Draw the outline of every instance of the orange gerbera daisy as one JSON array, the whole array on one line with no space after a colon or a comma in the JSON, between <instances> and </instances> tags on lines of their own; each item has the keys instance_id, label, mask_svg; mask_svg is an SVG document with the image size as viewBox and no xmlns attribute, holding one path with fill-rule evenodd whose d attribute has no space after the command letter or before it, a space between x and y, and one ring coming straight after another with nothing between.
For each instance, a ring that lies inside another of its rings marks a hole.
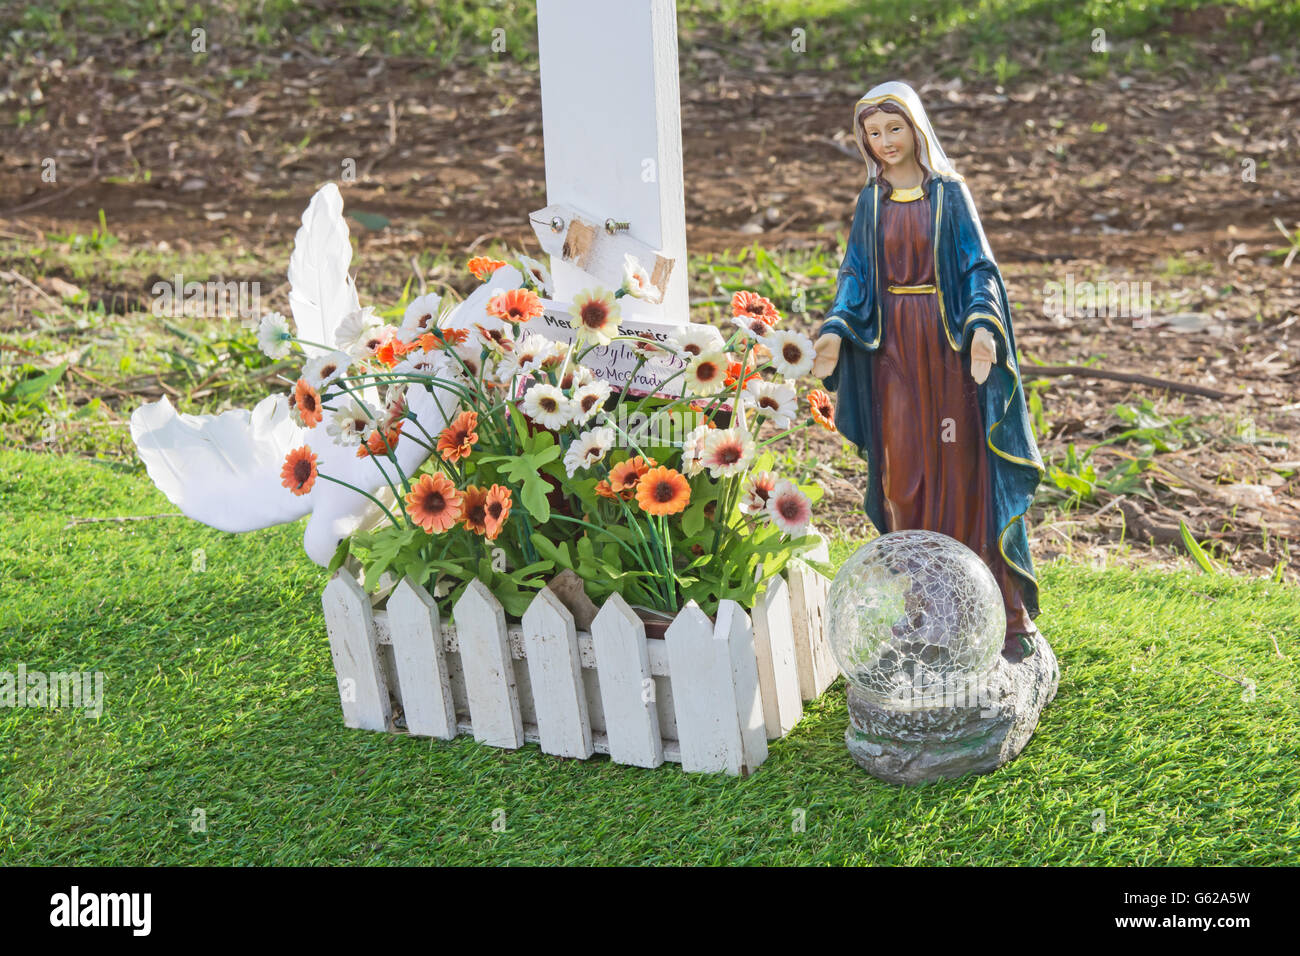
<instances>
[{"instance_id":1,"label":"orange gerbera daisy","mask_svg":"<svg viewBox=\"0 0 1300 956\"><path fill-rule=\"evenodd\" d=\"M613 467L609 475L608 482L610 489L625 500L631 500L635 493L640 480L656 463L653 459L647 459L640 456L636 456Z\"/></svg>"},{"instance_id":2,"label":"orange gerbera daisy","mask_svg":"<svg viewBox=\"0 0 1300 956\"><path fill-rule=\"evenodd\" d=\"M483 535L487 534L487 489L472 485L465 488L463 499L463 515L462 520L465 528L473 533Z\"/></svg>"},{"instance_id":3,"label":"orange gerbera daisy","mask_svg":"<svg viewBox=\"0 0 1300 956\"><path fill-rule=\"evenodd\" d=\"M485 522L487 530L486 534L487 540L495 540L503 528L512 508L512 493L509 488L495 484L487 491L485 507L486 515Z\"/></svg>"},{"instance_id":4,"label":"orange gerbera daisy","mask_svg":"<svg viewBox=\"0 0 1300 956\"><path fill-rule=\"evenodd\" d=\"M454 463L468 457L479 438L476 431L478 416L475 411L466 411L459 415L456 420L441 432L436 446L437 450L447 462Z\"/></svg>"},{"instance_id":5,"label":"orange gerbera daisy","mask_svg":"<svg viewBox=\"0 0 1300 956\"><path fill-rule=\"evenodd\" d=\"M468 330L447 328L440 328L420 336L419 344L425 352L440 350L449 345L460 345L468 341L469 335Z\"/></svg>"},{"instance_id":6,"label":"orange gerbera daisy","mask_svg":"<svg viewBox=\"0 0 1300 956\"><path fill-rule=\"evenodd\" d=\"M690 499L690 487L685 477L675 470L664 467L658 467L649 470L642 476L637 485L636 499L641 508L648 513L661 516L679 513L685 509Z\"/></svg>"},{"instance_id":7,"label":"orange gerbera daisy","mask_svg":"<svg viewBox=\"0 0 1300 956\"><path fill-rule=\"evenodd\" d=\"M829 396L825 391L818 389L809 393L808 399L814 420L833 433L837 430L834 420L834 407Z\"/></svg>"},{"instance_id":8,"label":"orange gerbera daisy","mask_svg":"<svg viewBox=\"0 0 1300 956\"><path fill-rule=\"evenodd\" d=\"M484 281L499 268L506 265L506 262L483 256L471 258L466 265L469 270L479 281Z\"/></svg>"},{"instance_id":9,"label":"orange gerbera daisy","mask_svg":"<svg viewBox=\"0 0 1300 956\"><path fill-rule=\"evenodd\" d=\"M447 531L459 521L463 512L464 498L444 474L426 474L420 477L406 496L407 511L412 521L431 534L438 534Z\"/></svg>"},{"instance_id":10,"label":"orange gerbera daisy","mask_svg":"<svg viewBox=\"0 0 1300 956\"><path fill-rule=\"evenodd\" d=\"M594 490L599 496L610 499L614 499L619 497L618 493L614 491L608 480L601 479L597 484Z\"/></svg>"},{"instance_id":11,"label":"orange gerbera daisy","mask_svg":"<svg viewBox=\"0 0 1300 956\"><path fill-rule=\"evenodd\" d=\"M378 429L373 430L365 442L359 446L356 457L361 458L369 456L381 457L389 454L395 447L400 437L402 422L399 421L382 432Z\"/></svg>"},{"instance_id":12,"label":"orange gerbera daisy","mask_svg":"<svg viewBox=\"0 0 1300 956\"><path fill-rule=\"evenodd\" d=\"M691 408L702 415L707 412L712 403L706 399L696 399L689 403ZM698 423L705 424L710 428L717 428L716 424L710 417Z\"/></svg>"},{"instance_id":13,"label":"orange gerbera daisy","mask_svg":"<svg viewBox=\"0 0 1300 956\"><path fill-rule=\"evenodd\" d=\"M724 382L725 387L730 388L736 385L742 373L741 364L738 362L731 362L728 366ZM744 369L744 383L759 377L752 364L747 364Z\"/></svg>"},{"instance_id":14,"label":"orange gerbera daisy","mask_svg":"<svg viewBox=\"0 0 1300 956\"><path fill-rule=\"evenodd\" d=\"M389 336L375 351L375 358L384 365L390 368L397 364L401 357L416 347L414 342L408 346L395 336Z\"/></svg>"},{"instance_id":15,"label":"orange gerbera daisy","mask_svg":"<svg viewBox=\"0 0 1300 956\"><path fill-rule=\"evenodd\" d=\"M513 340L505 329L487 329L483 325L475 323L475 327L482 339L485 346L492 350L503 353L513 351L514 345Z\"/></svg>"},{"instance_id":16,"label":"orange gerbera daisy","mask_svg":"<svg viewBox=\"0 0 1300 956\"><path fill-rule=\"evenodd\" d=\"M760 318L769 326L774 325L782 317L772 302L767 298L749 291L739 291L732 297L733 316L744 316Z\"/></svg>"},{"instance_id":17,"label":"orange gerbera daisy","mask_svg":"<svg viewBox=\"0 0 1300 956\"><path fill-rule=\"evenodd\" d=\"M302 422L304 427L311 428L322 421L323 417L321 400L319 394L305 378L300 378L295 385L293 406Z\"/></svg>"},{"instance_id":18,"label":"orange gerbera daisy","mask_svg":"<svg viewBox=\"0 0 1300 956\"><path fill-rule=\"evenodd\" d=\"M281 473L282 485L287 488L295 495L300 496L309 493L318 474L317 467L317 457L310 447L305 445L290 452L286 457Z\"/></svg>"},{"instance_id":19,"label":"orange gerbera daisy","mask_svg":"<svg viewBox=\"0 0 1300 956\"><path fill-rule=\"evenodd\" d=\"M529 289L513 289L498 294L489 301L486 308L488 314L509 322L520 324L540 316L544 313L544 307L537 293Z\"/></svg>"}]
</instances>

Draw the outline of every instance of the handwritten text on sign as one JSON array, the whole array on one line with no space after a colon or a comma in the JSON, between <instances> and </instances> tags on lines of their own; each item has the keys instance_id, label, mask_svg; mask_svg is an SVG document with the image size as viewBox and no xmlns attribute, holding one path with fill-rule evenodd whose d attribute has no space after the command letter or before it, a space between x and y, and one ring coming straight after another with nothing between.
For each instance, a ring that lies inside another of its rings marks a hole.
<instances>
[{"instance_id":1,"label":"handwritten text on sign","mask_svg":"<svg viewBox=\"0 0 1300 956\"><path fill-rule=\"evenodd\" d=\"M607 345L596 346L586 353L581 362L598 378L607 381L617 389L622 389L635 371L629 393L639 395L654 393L678 398L682 393L683 376L672 377L686 367L686 361L668 352L659 353L655 360L636 367L641 361L634 348L635 343L622 338ZM525 331L538 333L557 341L572 342L575 334L567 307L547 301L545 314L526 324ZM665 342L678 325L623 318L620 323L621 336L639 336L656 343Z\"/></svg>"}]
</instances>

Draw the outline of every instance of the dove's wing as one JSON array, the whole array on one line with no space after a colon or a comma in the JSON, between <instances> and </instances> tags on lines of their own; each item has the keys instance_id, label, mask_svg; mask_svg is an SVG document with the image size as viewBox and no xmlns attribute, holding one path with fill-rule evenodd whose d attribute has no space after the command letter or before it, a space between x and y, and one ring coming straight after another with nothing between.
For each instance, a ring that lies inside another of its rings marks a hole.
<instances>
[{"instance_id":1,"label":"dove's wing","mask_svg":"<svg viewBox=\"0 0 1300 956\"><path fill-rule=\"evenodd\" d=\"M343 201L336 185L329 182L314 195L302 218L302 225L297 232L288 270L288 277L291 287L289 298L298 338L330 347L335 347L334 333L344 316L360 307L355 286L348 272L352 254L348 227L342 213ZM303 346L308 356L316 354L321 350L311 346Z\"/></svg>"},{"instance_id":2,"label":"dove's wing","mask_svg":"<svg viewBox=\"0 0 1300 956\"><path fill-rule=\"evenodd\" d=\"M311 560L327 566L342 538L379 520L382 512L362 494L319 475L308 495L296 496L282 486L280 472L288 452L305 444L317 454L319 472L377 496L386 485L385 470L401 491L400 479L388 458L356 458L356 448L335 443L322 423L309 430L297 427L289 416L285 395L266 397L251 412L238 408L218 415L178 415L166 398L137 408L131 418L131 433L152 480L185 515L222 531L243 532L311 516L304 534L304 546ZM302 220L290 265L291 301L300 337L332 346L338 322L358 305L355 289L347 272L351 252L338 189L330 184L318 191ZM516 268L503 266L459 305L446 320L447 327L471 330L476 323L497 329L504 323L486 314L487 301L498 292L519 286L523 278ZM457 396L434 387L409 386L407 404L427 432L434 436L460 411ZM428 449L414 441L399 441L396 452L402 472L411 476L428 455ZM377 409L377 395L367 400Z\"/></svg>"}]
</instances>

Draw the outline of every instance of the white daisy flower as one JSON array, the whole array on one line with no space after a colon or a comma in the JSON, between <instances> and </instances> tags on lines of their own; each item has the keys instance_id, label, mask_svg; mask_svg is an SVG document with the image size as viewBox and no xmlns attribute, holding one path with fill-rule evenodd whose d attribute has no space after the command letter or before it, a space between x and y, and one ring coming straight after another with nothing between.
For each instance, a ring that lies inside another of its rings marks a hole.
<instances>
[{"instance_id":1,"label":"white daisy flower","mask_svg":"<svg viewBox=\"0 0 1300 956\"><path fill-rule=\"evenodd\" d=\"M581 387L597 380L591 369L586 366L571 364L569 368L559 382L560 387L567 391Z\"/></svg>"},{"instance_id":2,"label":"white daisy flower","mask_svg":"<svg viewBox=\"0 0 1300 956\"><path fill-rule=\"evenodd\" d=\"M287 356L290 350L291 333L288 321L279 311L266 314L261 318L257 335L260 350L269 358L279 360Z\"/></svg>"},{"instance_id":3,"label":"white daisy flower","mask_svg":"<svg viewBox=\"0 0 1300 956\"><path fill-rule=\"evenodd\" d=\"M521 254L518 258L521 272L525 280L531 284L545 298L549 298L553 287L551 275L547 269L541 262Z\"/></svg>"},{"instance_id":4,"label":"white daisy flower","mask_svg":"<svg viewBox=\"0 0 1300 956\"><path fill-rule=\"evenodd\" d=\"M407 404L407 385L403 383L389 386L385 394L384 403L389 427L405 415Z\"/></svg>"},{"instance_id":5,"label":"white daisy flower","mask_svg":"<svg viewBox=\"0 0 1300 956\"><path fill-rule=\"evenodd\" d=\"M791 427L798 414L798 406L796 390L786 383L768 382L756 377L747 382L742 395L743 399L753 406L757 412L771 420L780 429Z\"/></svg>"},{"instance_id":6,"label":"white daisy flower","mask_svg":"<svg viewBox=\"0 0 1300 956\"><path fill-rule=\"evenodd\" d=\"M767 504L777 482L776 476L770 472L755 472L747 483L739 505L741 512L748 515L765 513Z\"/></svg>"},{"instance_id":7,"label":"white daisy flower","mask_svg":"<svg viewBox=\"0 0 1300 956\"><path fill-rule=\"evenodd\" d=\"M478 344L467 343L462 345L455 346L451 349L433 353L444 360L445 376L466 385L471 377L477 379L482 371L481 349Z\"/></svg>"},{"instance_id":8,"label":"white daisy flower","mask_svg":"<svg viewBox=\"0 0 1300 956\"><path fill-rule=\"evenodd\" d=\"M657 301L661 295L660 290L652 284L650 274L639 262L636 258L629 254L625 254L622 289L626 294L639 299Z\"/></svg>"},{"instance_id":9,"label":"white daisy flower","mask_svg":"<svg viewBox=\"0 0 1300 956\"><path fill-rule=\"evenodd\" d=\"M595 380L578 388L574 391L572 399L574 406L574 423L583 425L602 410L612 391L610 384L606 381L600 380Z\"/></svg>"},{"instance_id":10,"label":"white daisy flower","mask_svg":"<svg viewBox=\"0 0 1300 956\"><path fill-rule=\"evenodd\" d=\"M683 473L689 477L697 475L704 469L701 458L706 438L712 429L706 424L702 424L686 434L683 444L681 469Z\"/></svg>"},{"instance_id":11,"label":"white daisy flower","mask_svg":"<svg viewBox=\"0 0 1300 956\"><path fill-rule=\"evenodd\" d=\"M564 457L564 462L568 476L572 478L579 469L588 469L603 460L615 444L615 434L612 428L603 427L585 430L570 446Z\"/></svg>"},{"instance_id":12,"label":"white daisy flower","mask_svg":"<svg viewBox=\"0 0 1300 956\"><path fill-rule=\"evenodd\" d=\"M345 446L355 446L360 444L374 427L373 421L363 406L354 399L333 413L326 421L326 432L337 442Z\"/></svg>"},{"instance_id":13,"label":"white daisy flower","mask_svg":"<svg viewBox=\"0 0 1300 956\"><path fill-rule=\"evenodd\" d=\"M662 339L650 332L634 332L635 341L631 345L632 351L652 369L663 368L671 368L676 362L681 361L683 357L678 355L671 347L666 344L666 337Z\"/></svg>"},{"instance_id":14,"label":"white daisy flower","mask_svg":"<svg viewBox=\"0 0 1300 956\"><path fill-rule=\"evenodd\" d=\"M528 418L550 430L559 430L571 420L574 409L573 403L558 387L547 384L537 384L528 389L521 404L521 408Z\"/></svg>"},{"instance_id":15,"label":"white daisy flower","mask_svg":"<svg viewBox=\"0 0 1300 956\"><path fill-rule=\"evenodd\" d=\"M393 374L411 373L431 377L442 377L446 369L447 360L445 353L441 351L425 352L418 348L408 354L393 369Z\"/></svg>"},{"instance_id":16,"label":"white daisy flower","mask_svg":"<svg viewBox=\"0 0 1300 956\"><path fill-rule=\"evenodd\" d=\"M695 357L705 354L724 351L725 341L719 330L712 326L688 323L677 327L670 335L668 343L676 352Z\"/></svg>"},{"instance_id":17,"label":"white daisy flower","mask_svg":"<svg viewBox=\"0 0 1300 956\"><path fill-rule=\"evenodd\" d=\"M684 375L688 392L695 395L705 396L715 394L724 388L728 361L726 354L720 351L703 353L691 360Z\"/></svg>"},{"instance_id":18,"label":"white daisy flower","mask_svg":"<svg viewBox=\"0 0 1300 956\"><path fill-rule=\"evenodd\" d=\"M620 308L617 304L614 293L595 289L581 291L575 296L570 309L571 325L578 332L579 336L588 336L599 344L608 345L614 337L619 335Z\"/></svg>"},{"instance_id":19,"label":"white daisy flower","mask_svg":"<svg viewBox=\"0 0 1300 956\"><path fill-rule=\"evenodd\" d=\"M372 329L382 324L379 318L375 315L372 307L365 307L351 312L343 318L334 333L335 346L342 350L351 352L358 341Z\"/></svg>"},{"instance_id":20,"label":"white daisy flower","mask_svg":"<svg viewBox=\"0 0 1300 956\"><path fill-rule=\"evenodd\" d=\"M766 499L766 512L777 527L791 537L799 537L803 535L811 520L811 501L789 480L780 480Z\"/></svg>"},{"instance_id":21,"label":"white daisy flower","mask_svg":"<svg viewBox=\"0 0 1300 956\"><path fill-rule=\"evenodd\" d=\"M760 317L751 315L731 316L730 323L742 331L746 338L756 341L762 341L772 330L772 325Z\"/></svg>"},{"instance_id":22,"label":"white daisy flower","mask_svg":"<svg viewBox=\"0 0 1300 956\"><path fill-rule=\"evenodd\" d=\"M388 325L368 327L348 350L353 359L366 359L375 357L379 349L391 338L395 335L397 329Z\"/></svg>"},{"instance_id":23,"label":"white daisy flower","mask_svg":"<svg viewBox=\"0 0 1300 956\"><path fill-rule=\"evenodd\" d=\"M811 370L815 354L812 341L801 333L790 330L771 331L763 340L763 344L771 351L771 362L779 374L788 379L796 379L806 374Z\"/></svg>"},{"instance_id":24,"label":"white daisy flower","mask_svg":"<svg viewBox=\"0 0 1300 956\"><path fill-rule=\"evenodd\" d=\"M704 440L703 447L699 454L703 466L716 478L740 474L744 472L754 457L755 445L750 435L742 428L734 427L727 429L714 429Z\"/></svg>"},{"instance_id":25,"label":"white daisy flower","mask_svg":"<svg viewBox=\"0 0 1300 956\"><path fill-rule=\"evenodd\" d=\"M351 359L346 352L336 350L313 358L306 363L302 376L315 388L319 391L323 391L325 385L333 381L346 372L351 363Z\"/></svg>"},{"instance_id":26,"label":"white daisy flower","mask_svg":"<svg viewBox=\"0 0 1300 956\"><path fill-rule=\"evenodd\" d=\"M403 319L397 333L399 339L404 343L411 343L425 334L433 331L437 327L442 297L431 293L415 298L405 309Z\"/></svg>"},{"instance_id":27,"label":"white daisy flower","mask_svg":"<svg viewBox=\"0 0 1300 956\"><path fill-rule=\"evenodd\" d=\"M517 375L523 375L541 368L547 361L563 355L567 347L538 333L531 333L521 341L516 343L512 351L505 354L496 369L497 380L504 383L509 381Z\"/></svg>"}]
</instances>

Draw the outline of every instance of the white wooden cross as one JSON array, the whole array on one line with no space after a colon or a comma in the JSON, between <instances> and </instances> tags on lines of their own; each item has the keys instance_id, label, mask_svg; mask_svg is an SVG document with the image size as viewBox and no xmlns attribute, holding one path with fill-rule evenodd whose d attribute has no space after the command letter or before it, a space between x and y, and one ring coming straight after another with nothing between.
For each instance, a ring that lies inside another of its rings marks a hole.
<instances>
[{"instance_id":1,"label":"white wooden cross","mask_svg":"<svg viewBox=\"0 0 1300 956\"><path fill-rule=\"evenodd\" d=\"M545 251L550 252L556 301L568 301L572 294L595 283L613 289L621 283L624 251L634 254L653 275L664 273L665 263L656 270L656 255L671 268L661 305L625 298L620 301L624 315L677 324L688 321L685 224L675 0L537 0L547 206L530 217ZM628 225L611 235L606 228L607 221ZM570 258L563 257L564 238L568 240Z\"/></svg>"},{"instance_id":2,"label":"white wooden cross","mask_svg":"<svg viewBox=\"0 0 1300 956\"><path fill-rule=\"evenodd\" d=\"M635 331L640 321L678 326L689 321L675 2L664 0L537 0L547 206L529 215L543 251L550 255L554 302L561 309L585 288L617 289L622 283L625 253L634 255L663 293L659 303L624 296L619 302L625 328ZM559 333L557 314L542 332ZM623 367L631 353L609 361Z\"/></svg>"}]
</instances>

